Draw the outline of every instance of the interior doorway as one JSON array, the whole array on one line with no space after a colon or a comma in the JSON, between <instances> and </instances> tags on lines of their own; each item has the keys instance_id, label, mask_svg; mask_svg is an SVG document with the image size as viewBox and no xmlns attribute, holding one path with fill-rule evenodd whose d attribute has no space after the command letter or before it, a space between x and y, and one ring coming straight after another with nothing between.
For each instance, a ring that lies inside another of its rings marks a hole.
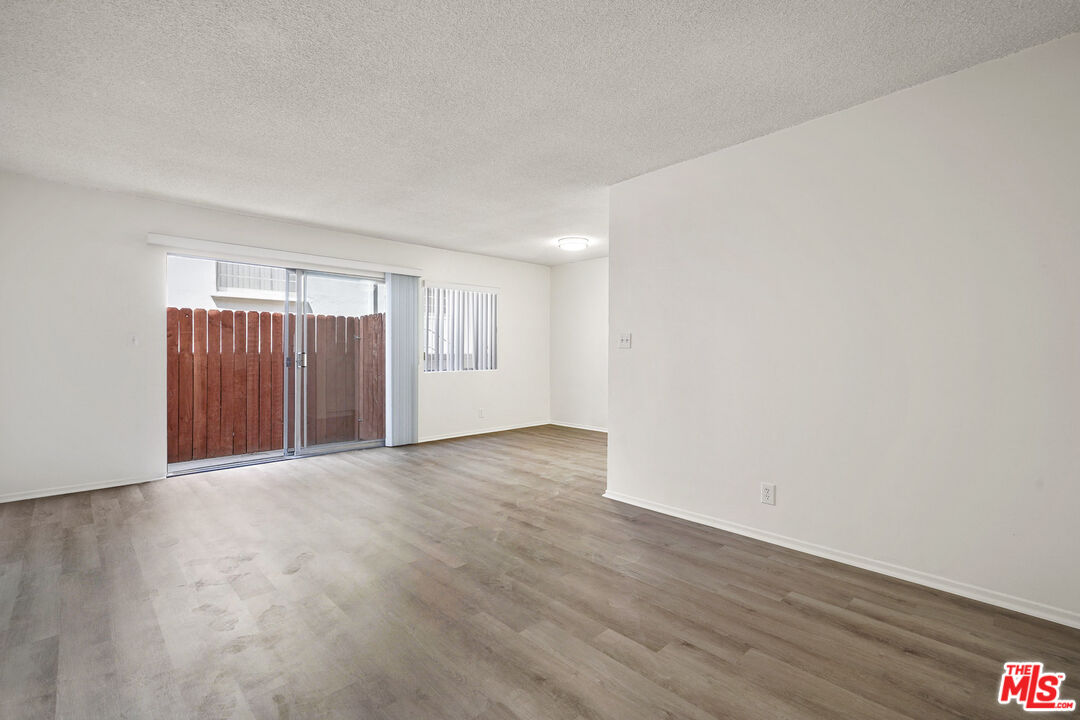
<instances>
[{"instance_id":1,"label":"interior doorway","mask_svg":"<svg viewBox=\"0 0 1080 720\"><path fill-rule=\"evenodd\" d=\"M172 255L167 260L166 360L167 392L168 471L169 475L311 454L384 445L386 421L386 284L382 274L356 276Z\"/></svg>"}]
</instances>

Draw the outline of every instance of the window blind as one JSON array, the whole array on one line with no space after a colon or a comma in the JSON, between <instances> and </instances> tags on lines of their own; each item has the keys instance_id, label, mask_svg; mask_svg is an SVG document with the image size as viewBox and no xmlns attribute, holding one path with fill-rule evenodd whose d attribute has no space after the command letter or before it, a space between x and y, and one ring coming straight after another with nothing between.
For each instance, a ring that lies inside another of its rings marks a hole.
<instances>
[{"instance_id":1,"label":"window blind","mask_svg":"<svg viewBox=\"0 0 1080 720\"><path fill-rule=\"evenodd\" d=\"M386 341L387 353L387 428L386 445L397 446L418 442L418 355L420 311L419 277L389 273L387 277L387 293L389 304Z\"/></svg>"},{"instance_id":2,"label":"window blind","mask_svg":"<svg viewBox=\"0 0 1080 720\"><path fill-rule=\"evenodd\" d=\"M431 372L440 371L497 370L497 293L428 286L425 290L425 371Z\"/></svg>"}]
</instances>

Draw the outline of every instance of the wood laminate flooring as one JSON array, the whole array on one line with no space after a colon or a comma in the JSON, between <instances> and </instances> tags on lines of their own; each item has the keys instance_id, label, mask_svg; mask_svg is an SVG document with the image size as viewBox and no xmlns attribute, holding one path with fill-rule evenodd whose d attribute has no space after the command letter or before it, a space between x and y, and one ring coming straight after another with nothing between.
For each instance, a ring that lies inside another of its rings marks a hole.
<instances>
[{"instance_id":1,"label":"wood laminate flooring","mask_svg":"<svg viewBox=\"0 0 1080 720\"><path fill-rule=\"evenodd\" d=\"M1003 661L1032 659L1069 675L1065 697L1080 699L1080 632L843 565L603 499L606 435L549 426L402 448L361 451L196 475L0 506L0 718L466 718L542 720L692 718L1016 718L1024 712L995 703Z\"/></svg>"}]
</instances>

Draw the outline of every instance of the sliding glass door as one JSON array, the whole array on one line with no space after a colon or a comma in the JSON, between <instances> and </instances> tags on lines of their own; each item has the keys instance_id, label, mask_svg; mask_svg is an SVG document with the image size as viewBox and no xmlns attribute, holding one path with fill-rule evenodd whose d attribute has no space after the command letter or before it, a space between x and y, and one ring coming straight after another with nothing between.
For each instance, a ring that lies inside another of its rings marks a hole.
<instances>
[{"instance_id":1,"label":"sliding glass door","mask_svg":"<svg viewBox=\"0 0 1080 720\"><path fill-rule=\"evenodd\" d=\"M385 324L386 292L383 278L366 278L308 271L295 271L297 276L297 323L293 381L299 390L298 401L292 412L295 428L293 444L300 455L383 444L385 436L386 368Z\"/></svg>"},{"instance_id":2,"label":"sliding glass door","mask_svg":"<svg viewBox=\"0 0 1080 720\"><path fill-rule=\"evenodd\" d=\"M167 264L166 354L168 474L176 474L226 466L280 459L288 456L382 445L386 434L386 362L385 323L387 303L384 276L360 277L170 255Z\"/></svg>"}]
</instances>

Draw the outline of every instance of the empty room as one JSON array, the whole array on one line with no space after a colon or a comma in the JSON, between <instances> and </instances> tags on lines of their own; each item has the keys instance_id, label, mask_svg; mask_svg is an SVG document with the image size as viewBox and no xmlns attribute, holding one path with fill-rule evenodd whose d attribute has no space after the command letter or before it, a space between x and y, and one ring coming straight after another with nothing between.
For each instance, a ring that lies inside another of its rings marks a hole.
<instances>
[{"instance_id":1,"label":"empty room","mask_svg":"<svg viewBox=\"0 0 1080 720\"><path fill-rule=\"evenodd\" d=\"M0 719L775 720L1080 717L1080 1L980 0L889 2L369 2L0 0Z\"/></svg>"}]
</instances>

